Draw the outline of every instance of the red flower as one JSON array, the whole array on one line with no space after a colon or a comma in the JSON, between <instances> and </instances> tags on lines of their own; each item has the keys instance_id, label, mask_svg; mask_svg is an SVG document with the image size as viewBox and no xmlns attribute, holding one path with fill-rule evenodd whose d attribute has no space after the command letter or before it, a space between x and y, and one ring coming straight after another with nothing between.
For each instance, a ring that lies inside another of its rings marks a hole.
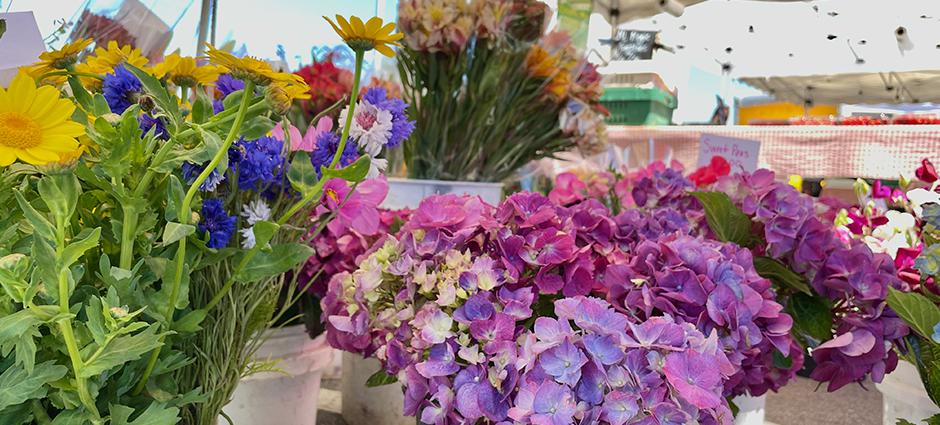
<instances>
[{"instance_id":1,"label":"red flower","mask_svg":"<svg viewBox=\"0 0 940 425\"><path fill-rule=\"evenodd\" d=\"M721 156L713 156L709 164L698 169L687 177L698 187L705 186L717 182L718 178L729 174L731 169L729 163Z\"/></svg>"},{"instance_id":2,"label":"red flower","mask_svg":"<svg viewBox=\"0 0 940 425\"><path fill-rule=\"evenodd\" d=\"M922 159L922 164L915 172L916 177L921 180L927 183L932 183L940 179L936 170L933 164L926 158Z\"/></svg>"},{"instance_id":3,"label":"red flower","mask_svg":"<svg viewBox=\"0 0 940 425\"><path fill-rule=\"evenodd\" d=\"M343 98L351 89L353 77L352 73L348 70L335 66L331 57L304 67L298 70L296 74L303 78L310 88L311 98L302 102L303 109L308 116L312 117L324 110Z\"/></svg>"}]
</instances>

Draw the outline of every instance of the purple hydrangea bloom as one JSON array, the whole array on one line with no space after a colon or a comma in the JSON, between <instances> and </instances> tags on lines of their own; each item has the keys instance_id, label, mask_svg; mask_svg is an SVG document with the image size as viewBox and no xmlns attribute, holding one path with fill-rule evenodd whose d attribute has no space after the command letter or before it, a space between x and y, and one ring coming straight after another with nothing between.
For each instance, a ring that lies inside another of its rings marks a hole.
<instances>
[{"instance_id":1,"label":"purple hydrangea bloom","mask_svg":"<svg viewBox=\"0 0 940 425\"><path fill-rule=\"evenodd\" d=\"M236 217L227 215L221 199L207 199L203 201L201 213L201 219L198 225L199 231L209 235L209 239L206 246L210 248L219 249L227 246L231 237L235 230Z\"/></svg>"},{"instance_id":2,"label":"purple hydrangea bloom","mask_svg":"<svg viewBox=\"0 0 940 425\"><path fill-rule=\"evenodd\" d=\"M143 92L142 84L139 79L122 65L118 65L112 72L105 75L102 84L102 89L103 95L108 104L112 113L118 114L122 114L131 106L137 103L137 98Z\"/></svg>"}]
</instances>

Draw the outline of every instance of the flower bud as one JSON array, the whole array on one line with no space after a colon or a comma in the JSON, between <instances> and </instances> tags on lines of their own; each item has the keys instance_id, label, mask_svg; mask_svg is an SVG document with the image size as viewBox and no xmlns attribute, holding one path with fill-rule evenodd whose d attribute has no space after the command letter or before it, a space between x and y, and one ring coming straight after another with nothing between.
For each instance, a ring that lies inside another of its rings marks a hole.
<instances>
[{"instance_id":1,"label":"flower bud","mask_svg":"<svg viewBox=\"0 0 940 425\"><path fill-rule=\"evenodd\" d=\"M140 107L141 111L148 113L155 108L155 103L152 97L148 95L143 95L138 98L138 104Z\"/></svg>"}]
</instances>

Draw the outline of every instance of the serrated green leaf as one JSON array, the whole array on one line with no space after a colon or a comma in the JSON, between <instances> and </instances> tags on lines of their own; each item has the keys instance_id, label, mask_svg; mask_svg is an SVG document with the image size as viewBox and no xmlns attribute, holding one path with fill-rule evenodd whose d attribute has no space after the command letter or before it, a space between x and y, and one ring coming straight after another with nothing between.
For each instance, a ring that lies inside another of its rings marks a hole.
<instances>
[{"instance_id":1,"label":"serrated green leaf","mask_svg":"<svg viewBox=\"0 0 940 425\"><path fill-rule=\"evenodd\" d=\"M324 181L333 178L339 178L355 183L363 181L368 174L371 164L371 158L367 155L363 155L354 163L346 167L339 169L334 169L325 167L321 169Z\"/></svg>"},{"instance_id":2,"label":"serrated green leaf","mask_svg":"<svg viewBox=\"0 0 940 425\"><path fill-rule=\"evenodd\" d=\"M98 246L101 233L100 227L93 229L85 236L72 242L66 246L62 252L58 265L60 269L68 268L82 257L86 251Z\"/></svg>"},{"instance_id":3,"label":"serrated green leaf","mask_svg":"<svg viewBox=\"0 0 940 425\"><path fill-rule=\"evenodd\" d=\"M727 194L719 192L692 192L691 195L695 196L704 207L709 228L713 231L718 239L725 242L732 242L744 247L752 246L753 238L751 231L752 224L750 218L737 208Z\"/></svg>"},{"instance_id":4,"label":"serrated green leaf","mask_svg":"<svg viewBox=\"0 0 940 425\"><path fill-rule=\"evenodd\" d=\"M52 421L51 425L86 425L89 421L86 413L84 410L76 409L71 410L67 410L59 413Z\"/></svg>"},{"instance_id":5,"label":"serrated green leaf","mask_svg":"<svg viewBox=\"0 0 940 425\"><path fill-rule=\"evenodd\" d=\"M315 169L312 164L308 152L300 151L295 153L288 172L288 177L293 189L303 194L308 194L316 184L319 179Z\"/></svg>"},{"instance_id":6,"label":"serrated green leaf","mask_svg":"<svg viewBox=\"0 0 940 425\"><path fill-rule=\"evenodd\" d=\"M397 378L395 376L387 374L385 371L380 369L369 377L366 382L366 386L371 388L376 387L392 384L398 382Z\"/></svg>"},{"instance_id":7,"label":"serrated green leaf","mask_svg":"<svg viewBox=\"0 0 940 425\"><path fill-rule=\"evenodd\" d=\"M284 273L301 264L309 258L314 252L312 248L305 244L297 243L282 244L274 245L270 252L259 252L252 259L236 276L237 281L245 283L252 282Z\"/></svg>"},{"instance_id":8,"label":"serrated green leaf","mask_svg":"<svg viewBox=\"0 0 940 425\"><path fill-rule=\"evenodd\" d=\"M793 319L793 331L798 338L812 347L832 338L833 317L828 301L818 296L811 296L801 293L796 293L788 299L786 309Z\"/></svg>"},{"instance_id":9,"label":"serrated green leaf","mask_svg":"<svg viewBox=\"0 0 940 425\"><path fill-rule=\"evenodd\" d=\"M86 326L90 332L95 342L100 345L104 344L106 340L108 332L105 322L103 306L99 297L92 297L88 300L88 304L85 309L87 319Z\"/></svg>"},{"instance_id":10,"label":"serrated green leaf","mask_svg":"<svg viewBox=\"0 0 940 425\"><path fill-rule=\"evenodd\" d=\"M53 361L48 361L36 365L32 373L28 373L23 367L16 365L10 367L0 375L0 410L4 409L9 406L16 405L32 399L44 397L48 390L46 384L64 377L68 371L67 367L57 364Z\"/></svg>"},{"instance_id":11,"label":"serrated green leaf","mask_svg":"<svg viewBox=\"0 0 940 425\"><path fill-rule=\"evenodd\" d=\"M887 303L898 315L903 320L918 334L924 338L929 340L932 336L933 332L933 327L940 322L940 309L933 303L925 297L919 294L913 293L904 293L893 288L889 288Z\"/></svg>"},{"instance_id":12,"label":"serrated green leaf","mask_svg":"<svg viewBox=\"0 0 940 425\"><path fill-rule=\"evenodd\" d=\"M23 213L25 217L32 227L36 235L48 241L56 241L55 231L52 223L36 210L23 196L19 191L15 191L14 194L20 209Z\"/></svg>"},{"instance_id":13,"label":"serrated green leaf","mask_svg":"<svg viewBox=\"0 0 940 425\"><path fill-rule=\"evenodd\" d=\"M134 415L134 409L126 406L118 405L111 405L109 409L111 417L110 425L165 425L178 423L178 417L179 409L175 407L167 407L162 403L154 402L149 405L147 409L131 421L130 417Z\"/></svg>"},{"instance_id":14,"label":"serrated green leaf","mask_svg":"<svg viewBox=\"0 0 940 425\"><path fill-rule=\"evenodd\" d=\"M779 288L788 288L809 295L813 294L812 290L803 277L797 274L788 268L782 263L772 258L763 256L755 256L753 259L754 266L759 275L769 280Z\"/></svg>"},{"instance_id":15,"label":"serrated green leaf","mask_svg":"<svg viewBox=\"0 0 940 425\"><path fill-rule=\"evenodd\" d=\"M23 365L27 373L31 373L34 367L36 347L33 338L38 337L39 333L36 328L45 321L32 309L24 309L0 318L0 349L2 355L6 355L11 347L16 351L16 363Z\"/></svg>"},{"instance_id":16,"label":"serrated green leaf","mask_svg":"<svg viewBox=\"0 0 940 425\"><path fill-rule=\"evenodd\" d=\"M896 424L897 425L916 425L912 423L905 419L898 418Z\"/></svg>"},{"instance_id":17,"label":"serrated green leaf","mask_svg":"<svg viewBox=\"0 0 940 425\"><path fill-rule=\"evenodd\" d=\"M141 356L162 345L160 341L160 335L156 333L157 325L151 325L149 328L135 335L125 335L113 339L98 356L90 359L84 366L81 371L80 377L87 378L97 375L127 362L139 359Z\"/></svg>"},{"instance_id":18,"label":"serrated green leaf","mask_svg":"<svg viewBox=\"0 0 940 425\"><path fill-rule=\"evenodd\" d=\"M71 173L66 174L56 174L48 175L39 180L37 185L39 193L43 200L54 217L61 219L66 222L70 220L77 204L78 199L82 192L81 186L76 176Z\"/></svg>"},{"instance_id":19,"label":"serrated green leaf","mask_svg":"<svg viewBox=\"0 0 940 425\"><path fill-rule=\"evenodd\" d=\"M174 243L195 233L196 227L191 225L172 222L168 222L164 229L162 240L163 247Z\"/></svg>"},{"instance_id":20,"label":"serrated green leaf","mask_svg":"<svg viewBox=\"0 0 940 425\"><path fill-rule=\"evenodd\" d=\"M17 405L11 406L4 409L0 409L0 424L9 425L13 425L34 424L32 408L31 403L25 403ZM79 425L83 424L75 424Z\"/></svg>"},{"instance_id":21,"label":"serrated green leaf","mask_svg":"<svg viewBox=\"0 0 940 425\"><path fill-rule=\"evenodd\" d=\"M194 310L188 313L178 320L175 321L172 326L172 330L182 333L193 333L202 329L201 324L205 318L207 313L205 310L200 309Z\"/></svg>"}]
</instances>

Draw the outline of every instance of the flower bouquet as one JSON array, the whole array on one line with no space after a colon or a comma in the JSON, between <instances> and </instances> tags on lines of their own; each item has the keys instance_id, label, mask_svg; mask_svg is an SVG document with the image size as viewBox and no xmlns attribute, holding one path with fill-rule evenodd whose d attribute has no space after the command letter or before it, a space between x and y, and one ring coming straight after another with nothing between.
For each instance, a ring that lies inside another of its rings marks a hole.
<instances>
[{"instance_id":1,"label":"flower bouquet","mask_svg":"<svg viewBox=\"0 0 940 425\"><path fill-rule=\"evenodd\" d=\"M535 0L484 0L445 2L430 0L407 0L399 4L399 22L404 38L398 61L405 99L414 106L412 117L417 119L414 141L404 146L404 161L409 178L427 179L501 182L527 163L577 146L586 151L593 151L603 143L603 107L599 105L600 78L594 67L576 54L567 36L556 33L542 36L547 16L547 6Z\"/></svg>"},{"instance_id":2,"label":"flower bouquet","mask_svg":"<svg viewBox=\"0 0 940 425\"><path fill-rule=\"evenodd\" d=\"M284 281L306 261L313 249L300 241L317 206L332 196L325 186L339 180L356 184L374 170L372 159L384 146L369 145L367 154L361 141L348 138L351 112L341 135L331 134L307 150L293 147L295 141L267 135L295 100L306 96L308 88L298 77L273 71L266 62L252 57L239 58L209 46L209 65L200 65L194 58L174 56L151 66L138 50L111 44L78 63L78 56L90 43L81 41L43 55L41 62L19 74L7 89L0 89L0 201L8 212L0 245L0 377L4 390L0 411L3 423L184 423L215 424L241 377L276 367L271 361L255 361L252 355L277 314L277 298ZM68 84L69 97L62 98L59 88L35 82ZM361 38L355 48L364 51L372 47ZM358 99L352 90L350 110Z\"/></svg>"},{"instance_id":3,"label":"flower bouquet","mask_svg":"<svg viewBox=\"0 0 940 425\"><path fill-rule=\"evenodd\" d=\"M733 417L728 398L750 391L757 394L780 387L801 366L802 353L790 336L791 318L776 301L769 282L756 274L749 252L736 246L672 232L648 233L630 210L613 217L600 202L588 199L570 206L560 205L539 194L517 193L495 208L476 199L449 195L426 198L394 239L390 238L363 260L357 271L332 277L323 305L329 341L333 346L379 359L384 367L369 380L375 385L397 381L405 383L405 414L418 416L423 423L501 422L540 423L649 423L666 418L675 423L732 423Z\"/></svg>"}]
</instances>

